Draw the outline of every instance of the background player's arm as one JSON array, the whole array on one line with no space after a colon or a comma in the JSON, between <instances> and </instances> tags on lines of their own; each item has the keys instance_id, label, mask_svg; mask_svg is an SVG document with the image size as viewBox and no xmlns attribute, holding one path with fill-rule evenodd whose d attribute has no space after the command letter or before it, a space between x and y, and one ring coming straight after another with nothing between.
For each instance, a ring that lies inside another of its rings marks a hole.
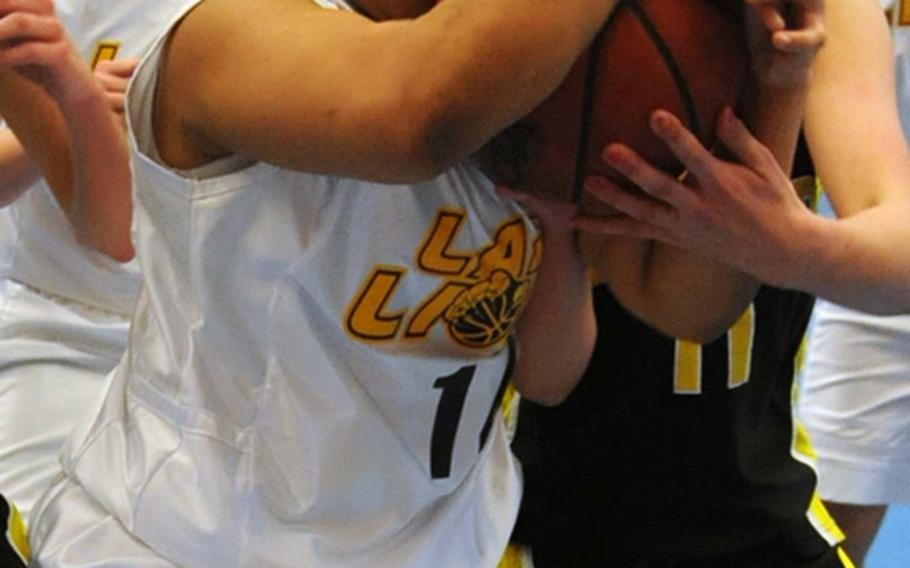
<instances>
[{"instance_id":1,"label":"background player's arm","mask_svg":"<svg viewBox=\"0 0 910 568\"><path fill-rule=\"evenodd\" d=\"M0 54L0 111L41 171L73 226L78 240L118 260L128 260L133 254L129 233L131 216L130 177L126 142L101 85L78 56L66 37L49 0L22 0L0 19Z\"/></svg>"},{"instance_id":2,"label":"background player's arm","mask_svg":"<svg viewBox=\"0 0 910 568\"><path fill-rule=\"evenodd\" d=\"M41 173L11 129L3 128L0 132L0 208L7 206L15 201L34 183L40 178ZM134 59L118 61L101 61L96 71L96 77L102 82L113 112L122 117L124 109L124 94L127 80L138 60Z\"/></svg>"},{"instance_id":3,"label":"background player's arm","mask_svg":"<svg viewBox=\"0 0 910 568\"><path fill-rule=\"evenodd\" d=\"M71 196L69 189L70 166L67 159L68 153L68 144L65 125L59 109L53 100L40 86L21 75L3 61L7 51L0 49L0 110L10 128L8 132L19 148L38 167L40 175L44 175L52 189L61 188L60 192L55 192L61 204L69 203Z\"/></svg>"},{"instance_id":4,"label":"background player's arm","mask_svg":"<svg viewBox=\"0 0 910 568\"><path fill-rule=\"evenodd\" d=\"M563 401L577 384L586 369L596 340L597 328L588 269L581 256L571 219L577 211L577 206L548 202L531 196L500 190L505 194L524 202L540 222L544 240L543 255L531 296L517 325L517 338L520 349L512 380L522 396L540 404L555 405Z\"/></svg>"},{"instance_id":5,"label":"background player's arm","mask_svg":"<svg viewBox=\"0 0 910 568\"><path fill-rule=\"evenodd\" d=\"M596 268L598 280L606 282L625 307L652 326L666 334L705 343L725 332L739 318L759 287L755 278L711 254L714 249L727 243L703 239L696 248L687 239L712 220L702 205L704 198L727 192L749 192L752 187L738 177L745 169L716 160L675 117L659 111L652 118L652 130L669 145L689 170L689 183L683 184L650 166L626 146L612 145L605 153L605 160L655 198L647 200L625 191L603 179L588 180L591 192L618 208L622 214L612 219L584 219L580 226L592 231L585 236L586 253ZM717 124L718 137L736 157L766 170L778 183L789 184L782 171L791 167L805 96L809 65L824 36L818 4L812 0L806 0L804 17L787 25L780 16L778 3L755 0L746 17L753 63L752 96L746 108L756 134L773 152L748 137L738 120L726 111Z\"/></svg>"},{"instance_id":6,"label":"background player's arm","mask_svg":"<svg viewBox=\"0 0 910 568\"><path fill-rule=\"evenodd\" d=\"M162 78L155 135L163 158L173 167L194 167L224 154L237 153L293 169L389 182L403 182L430 177L470 154L515 119L525 114L558 85L605 19L616 0L445 0L418 18L375 23L353 13L323 9L306 0L207 0L187 15L172 35Z\"/></svg>"},{"instance_id":7,"label":"background player's arm","mask_svg":"<svg viewBox=\"0 0 910 568\"><path fill-rule=\"evenodd\" d=\"M893 48L878 0L838 0L829 6L830 41L815 63L805 121L805 132L817 171L840 220L806 219L793 235L792 253L798 269L779 277L783 284L808 290L835 302L878 313L907 312L910 308L910 224L906 221L910 210L910 156L897 111Z\"/></svg>"},{"instance_id":8,"label":"background player's arm","mask_svg":"<svg viewBox=\"0 0 910 568\"><path fill-rule=\"evenodd\" d=\"M17 200L39 177L40 173L12 131L7 128L0 128L0 208L5 207Z\"/></svg>"}]
</instances>

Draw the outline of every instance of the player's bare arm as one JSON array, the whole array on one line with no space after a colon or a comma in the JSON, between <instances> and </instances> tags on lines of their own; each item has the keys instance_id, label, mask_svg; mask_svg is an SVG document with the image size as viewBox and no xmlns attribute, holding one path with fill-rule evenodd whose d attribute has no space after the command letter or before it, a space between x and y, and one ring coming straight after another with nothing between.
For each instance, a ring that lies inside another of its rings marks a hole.
<instances>
[{"instance_id":1,"label":"player's bare arm","mask_svg":"<svg viewBox=\"0 0 910 568\"><path fill-rule=\"evenodd\" d=\"M623 214L609 220L582 219L579 226L595 233L600 232L656 242L648 262L646 275L624 287L632 291L623 301L644 319L665 318L669 327L655 326L672 335L686 337L674 327L684 322L718 335L737 319L758 288L752 267L755 249L753 239L760 239L759 223L742 220L745 211L752 211L753 201L763 199L767 188L787 187L787 195L783 197L800 215L809 215L784 174L790 169L813 58L826 39L821 3L810 0L790 3L752 2L754 11L747 11L756 95L750 100L747 113L758 140L747 131L742 121L726 110L717 121L718 137L739 163L727 162L708 152L676 118L664 112L655 112L651 128L686 166L694 183L683 183L651 167L626 146L614 145L604 151L605 160L634 180L647 193L647 198L624 192L605 180L591 179L588 187L594 195L618 208ZM671 311L653 312L654 294L642 296L651 282ZM779 12L775 18L760 9L780 10L791 3L793 16L786 22ZM730 232L713 232L705 229L725 223ZM783 218L773 218L772 224L786 223ZM734 230L732 218L741 220Z\"/></svg>"},{"instance_id":2,"label":"player's bare arm","mask_svg":"<svg viewBox=\"0 0 910 568\"><path fill-rule=\"evenodd\" d=\"M36 166L29 157L11 130L5 128L0 130L0 207L8 206L21 196L29 186L37 180L40 174Z\"/></svg>"},{"instance_id":3,"label":"player's bare arm","mask_svg":"<svg viewBox=\"0 0 910 568\"><path fill-rule=\"evenodd\" d=\"M0 207L8 206L15 201L40 177L41 173L11 129L1 129L0 134ZM124 95L129 77L138 62L135 58L126 60L102 61L94 73L103 86L113 112L122 117L124 109Z\"/></svg>"},{"instance_id":4,"label":"player's bare arm","mask_svg":"<svg viewBox=\"0 0 910 568\"><path fill-rule=\"evenodd\" d=\"M221 155L236 153L294 169L390 182L399 182L427 178L471 154L498 131L525 113L556 87L612 9L615 0L499 0L446 0L433 7L432 1L404 1L397 4L360 0L364 8L379 14L377 7L401 7L404 16L420 5L429 12L418 18L376 23L356 14L323 9L308 1L292 0L207 0L189 14L172 35L160 89L156 135L163 159L175 167L194 167ZM270 93L271 104L262 105L262 93Z\"/></svg>"},{"instance_id":5,"label":"player's bare arm","mask_svg":"<svg viewBox=\"0 0 910 568\"><path fill-rule=\"evenodd\" d=\"M783 284L805 289L838 303L874 313L904 313L910 310L910 264L905 253L910 243L910 229L906 222L910 206L910 153L903 135L895 94L894 57L888 29L877 0L839 0L829 5L828 26L831 31L828 44L819 56L814 67L805 120L805 131L818 174L839 218L835 221L818 218L806 219L795 236L802 245L791 244L792 253L806 269L780 275Z\"/></svg>"},{"instance_id":6,"label":"player's bare arm","mask_svg":"<svg viewBox=\"0 0 910 568\"><path fill-rule=\"evenodd\" d=\"M545 244L532 295L519 320L516 333L519 347L519 354L513 376L514 383L522 396L540 404L553 405L561 403L575 387L586 369L596 340L597 328L591 291L589 270L579 250L576 232L571 222L578 209L576 205L553 202L501 188L499 194L522 202L539 221Z\"/></svg>"},{"instance_id":7,"label":"player's bare arm","mask_svg":"<svg viewBox=\"0 0 910 568\"><path fill-rule=\"evenodd\" d=\"M62 29L50 0L4 0L0 5L0 42L4 46L0 51L0 110L41 170L74 228L78 240L124 262L134 256L129 237L131 214L129 165L125 137L112 112L103 87L79 58Z\"/></svg>"}]
</instances>

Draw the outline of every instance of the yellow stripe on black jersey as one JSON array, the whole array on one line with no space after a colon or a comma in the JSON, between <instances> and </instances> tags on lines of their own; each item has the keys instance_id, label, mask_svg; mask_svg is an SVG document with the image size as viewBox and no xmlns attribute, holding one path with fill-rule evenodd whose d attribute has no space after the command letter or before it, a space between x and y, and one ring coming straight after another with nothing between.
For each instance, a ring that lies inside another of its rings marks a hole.
<instances>
[{"instance_id":1,"label":"yellow stripe on black jersey","mask_svg":"<svg viewBox=\"0 0 910 568\"><path fill-rule=\"evenodd\" d=\"M816 476L798 449L805 450L793 420L791 394L797 358L814 300L799 292L762 287L750 308L725 336L705 346L682 342L659 334L625 311L604 286L594 291L599 333L591 363L579 386L560 407L545 408L523 401L514 448L525 472L525 496L514 539L533 548L535 567L650 566L844 568L836 544L840 533L816 502Z\"/></svg>"},{"instance_id":2,"label":"yellow stripe on black jersey","mask_svg":"<svg viewBox=\"0 0 910 568\"><path fill-rule=\"evenodd\" d=\"M0 494L0 520L3 524L2 528L4 537L0 542L0 566L6 567L27 566L30 554L26 528L21 516L15 506L7 501L4 496Z\"/></svg>"},{"instance_id":3,"label":"yellow stripe on black jersey","mask_svg":"<svg viewBox=\"0 0 910 568\"><path fill-rule=\"evenodd\" d=\"M533 564L529 550L519 545L514 544L510 544L507 548L502 559L497 568L533 568Z\"/></svg>"}]
</instances>

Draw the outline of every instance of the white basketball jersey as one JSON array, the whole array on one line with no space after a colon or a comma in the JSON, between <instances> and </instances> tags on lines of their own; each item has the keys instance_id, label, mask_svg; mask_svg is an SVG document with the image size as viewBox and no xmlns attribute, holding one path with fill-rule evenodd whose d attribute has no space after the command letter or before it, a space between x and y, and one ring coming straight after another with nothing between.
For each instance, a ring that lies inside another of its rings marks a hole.
<instances>
[{"instance_id":1,"label":"white basketball jersey","mask_svg":"<svg viewBox=\"0 0 910 568\"><path fill-rule=\"evenodd\" d=\"M40 180L9 208L16 229L3 275L48 293L100 308L124 314L131 313L138 287L138 279L135 263L121 264L76 242L73 230L45 182ZM83 58L92 64L103 59L136 57L145 52L181 3L173 0L54 0L58 15Z\"/></svg>"},{"instance_id":2,"label":"white basketball jersey","mask_svg":"<svg viewBox=\"0 0 910 568\"><path fill-rule=\"evenodd\" d=\"M291 171L260 162L238 168L233 159L188 172L172 171L156 159L150 121L161 44L142 63L128 95L135 186L135 244L144 279L126 358L116 372L99 417L75 434L64 454L65 470L145 544L182 567L493 568L506 548L520 498L520 475L506 442L498 405L513 359L508 333L529 295L542 247L536 228L517 205L499 200L487 179L470 165L459 166L424 184L392 186Z\"/></svg>"}]
</instances>

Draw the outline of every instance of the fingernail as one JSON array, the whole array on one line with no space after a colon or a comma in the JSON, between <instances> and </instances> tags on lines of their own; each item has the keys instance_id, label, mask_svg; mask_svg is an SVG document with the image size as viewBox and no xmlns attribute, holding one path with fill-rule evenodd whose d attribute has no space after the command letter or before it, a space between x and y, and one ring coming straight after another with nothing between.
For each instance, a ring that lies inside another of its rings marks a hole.
<instances>
[{"instance_id":1,"label":"fingernail","mask_svg":"<svg viewBox=\"0 0 910 568\"><path fill-rule=\"evenodd\" d=\"M621 162L622 158L622 152L619 146L615 145L612 145L607 147L606 151L604 153L604 157L607 162L611 165L617 165Z\"/></svg>"},{"instance_id":2,"label":"fingernail","mask_svg":"<svg viewBox=\"0 0 910 568\"><path fill-rule=\"evenodd\" d=\"M730 106L725 106L722 111L722 119L726 124L731 125L735 122L736 118L735 114Z\"/></svg>"},{"instance_id":3,"label":"fingernail","mask_svg":"<svg viewBox=\"0 0 910 568\"><path fill-rule=\"evenodd\" d=\"M667 132L671 125L671 120L665 113L661 112L655 112L652 116L652 129L656 131L654 132L661 133Z\"/></svg>"}]
</instances>

